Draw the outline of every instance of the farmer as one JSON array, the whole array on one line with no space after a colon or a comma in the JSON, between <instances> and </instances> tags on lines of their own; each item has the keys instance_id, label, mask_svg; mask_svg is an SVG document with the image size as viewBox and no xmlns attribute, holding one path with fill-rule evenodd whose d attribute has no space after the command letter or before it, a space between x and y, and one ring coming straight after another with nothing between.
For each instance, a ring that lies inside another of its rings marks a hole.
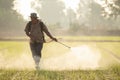
<instances>
[{"instance_id":1,"label":"farmer","mask_svg":"<svg viewBox=\"0 0 120 80\"><path fill-rule=\"evenodd\" d=\"M45 41L43 32L45 32L47 35L48 36L53 40L57 42L57 39L52 36L48 30L45 24L40 20L38 18L36 13L31 13L30 17L31 19L32 20L28 22L25 28L26 35L30 38L30 47L32 54L32 56L35 62L36 68L37 69L39 69L39 65L40 59L42 56L41 55L41 51L43 47L43 44Z\"/></svg>"}]
</instances>

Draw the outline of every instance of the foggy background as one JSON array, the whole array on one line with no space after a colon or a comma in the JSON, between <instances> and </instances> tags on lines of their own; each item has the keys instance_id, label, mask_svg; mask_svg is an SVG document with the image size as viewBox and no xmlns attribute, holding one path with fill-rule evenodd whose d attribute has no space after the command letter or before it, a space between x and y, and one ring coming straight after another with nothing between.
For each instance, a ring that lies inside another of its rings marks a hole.
<instances>
[{"instance_id":1,"label":"foggy background","mask_svg":"<svg viewBox=\"0 0 120 80\"><path fill-rule=\"evenodd\" d=\"M64 0L0 0L0 38L3 37L23 37L25 36L24 29L27 22L28 21L30 20L28 14L30 14L31 13L27 13L27 17L23 17L22 11L21 14L18 6L17 8L17 5L19 5L19 1L23 1L25 3L30 2L30 6L33 7L34 10L33 11L38 13L39 18L48 26L48 28L52 34L59 36L65 35L80 36L86 36L90 35L95 36L97 35L102 36L110 35L108 36L119 36L120 34L120 15L119 17L120 12L120 8L119 6L116 8L114 8L119 10L114 11L114 9L112 9L111 8L111 4L108 3L107 6L102 6L99 2L100 0L75 0L79 2L76 6L72 7L68 6L65 5ZM108 10L109 9L111 9L111 10L112 11ZM116 5L120 5L120 4L118 4ZM104 0L101 0L102 1ZM108 0L105 0L106 1ZM118 1L119 3L119 0Z\"/></svg>"}]
</instances>

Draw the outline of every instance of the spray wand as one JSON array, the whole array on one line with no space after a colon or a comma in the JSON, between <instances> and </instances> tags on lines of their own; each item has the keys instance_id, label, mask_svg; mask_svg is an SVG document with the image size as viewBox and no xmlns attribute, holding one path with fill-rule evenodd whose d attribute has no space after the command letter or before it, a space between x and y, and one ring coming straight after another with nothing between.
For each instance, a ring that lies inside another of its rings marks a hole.
<instances>
[{"instance_id":1,"label":"spray wand","mask_svg":"<svg viewBox=\"0 0 120 80\"><path fill-rule=\"evenodd\" d=\"M70 49L71 47L59 41L55 41L56 42L63 45L64 46ZM49 41L45 42L47 43L52 42L53 40Z\"/></svg>"},{"instance_id":2,"label":"spray wand","mask_svg":"<svg viewBox=\"0 0 120 80\"><path fill-rule=\"evenodd\" d=\"M56 41L59 43L68 48L72 48L68 46L67 45L62 43L63 42Z\"/></svg>"}]
</instances>

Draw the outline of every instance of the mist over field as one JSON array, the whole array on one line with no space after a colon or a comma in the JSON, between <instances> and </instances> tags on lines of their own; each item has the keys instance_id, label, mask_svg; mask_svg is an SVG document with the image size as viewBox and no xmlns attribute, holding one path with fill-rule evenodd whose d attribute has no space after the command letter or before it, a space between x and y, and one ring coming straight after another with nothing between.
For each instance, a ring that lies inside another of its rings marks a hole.
<instances>
[{"instance_id":1,"label":"mist over field","mask_svg":"<svg viewBox=\"0 0 120 80\"><path fill-rule=\"evenodd\" d=\"M101 66L102 68L102 64L100 64L100 62L102 58L102 56L99 50L94 47L95 48L94 50L91 46L87 45L83 45L75 47L74 47L65 53L59 54L57 54L61 52L59 50L58 53L54 53L56 54L56 56L52 55L50 57L46 57L46 58L44 57L48 55L45 55L44 55L40 62L40 66L41 70L60 71L67 70L80 70L78 69L85 70L90 70L88 69L93 70L100 69ZM23 51L17 53L19 55L17 56L18 55L14 55L12 54L17 54L15 53L13 53L5 50L5 54L10 55L9 57L6 57L6 55L2 54L4 52L0 53L0 68L9 69L16 69L20 70L29 69L33 69L31 70L35 69L34 66L35 65L31 55L29 54L29 50L27 49L28 50L23 49ZM47 53L48 54L49 56L49 53Z\"/></svg>"},{"instance_id":2,"label":"mist over field","mask_svg":"<svg viewBox=\"0 0 120 80\"><path fill-rule=\"evenodd\" d=\"M73 70L99 70L104 69L113 65L119 64L120 62L119 42L97 42L99 43L91 42L67 42L67 46L68 45L72 48L68 48L62 45L55 42L50 42L52 43L48 43L44 44L44 47L42 51L42 57L40 61L40 70L56 71ZM3 42L1 40L0 45L0 69L12 69L23 70L27 69L30 70L35 70L35 64L31 54L28 42L9 42L11 41ZM117 39L115 36L114 39ZM73 38L72 36L71 40ZM118 39L119 41L120 39L120 38Z\"/></svg>"}]
</instances>

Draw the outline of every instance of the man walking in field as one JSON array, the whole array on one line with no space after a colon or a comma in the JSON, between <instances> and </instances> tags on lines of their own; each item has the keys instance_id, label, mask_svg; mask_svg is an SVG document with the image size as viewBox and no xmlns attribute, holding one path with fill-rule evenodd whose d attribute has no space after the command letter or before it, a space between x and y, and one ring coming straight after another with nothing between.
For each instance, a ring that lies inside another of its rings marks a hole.
<instances>
[{"instance_id":1,"label":"man walking in field","mask_svg":"<svg viewBox=\"0 0 120 80\"><path fill-rule=\"evenodd\" d=\"M36 69L39 69L39 64L41 56L41 51L43 47L43 44L45 41L43 32L45 32L47 35L48 36L53 40L56 41L58 40L52 36L48 30L45 24L40 20L38 18L36 13L31 13L31 17L30 15L31 21L28 22L25 28L26 35L30 38L30 47L32 54L34 60L36 65Z\"/></svg>"}]
</instances>

